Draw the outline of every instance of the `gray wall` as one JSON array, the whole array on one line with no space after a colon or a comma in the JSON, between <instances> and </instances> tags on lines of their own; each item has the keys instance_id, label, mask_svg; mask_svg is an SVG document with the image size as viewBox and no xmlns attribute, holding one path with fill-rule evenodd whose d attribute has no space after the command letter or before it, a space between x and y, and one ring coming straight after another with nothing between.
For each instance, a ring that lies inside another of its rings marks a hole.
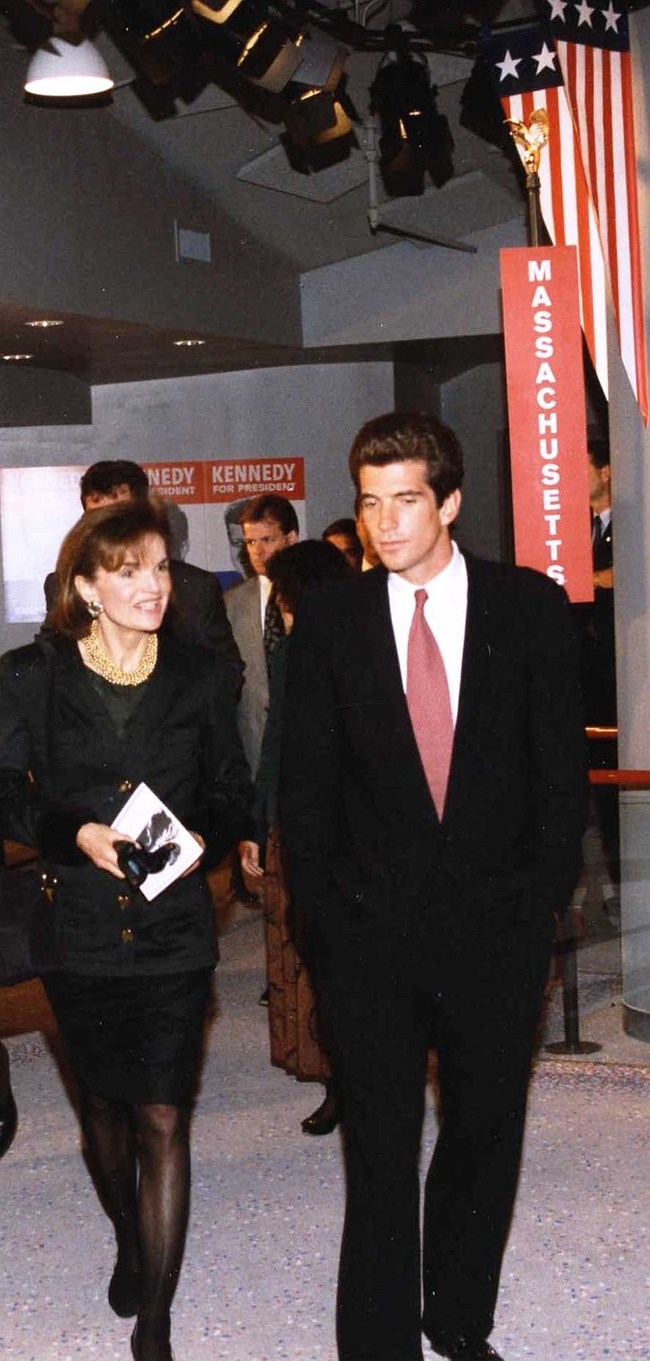
<instances>
[{"instance_id":1,"label":"gray wall","mask_svg":"<svg viewBox=\"0 0 650 1361\"><path fill-rule=\"evenodd\" d=\"M527 245L524 210L518 218L499 227L463 237L466 242L478 246L476 254L404 243L307 273L302 280L302 302L304 343L309 346L420 339L436 337L492 334L501 330L499 251L505 247Z\"/></svg>"},{"instance_id":2,"label":"gray wall","mask_svg":"<svg viewBox=\"0 0 650 1361\"><path fill-rule=\"evenodd\" d=\"M24 53L13 53L8 45L2 47L2 79L0 83L0 182L3 186L0 243L0 298L38 307L161 325L203 328L245 339L300 344L301 329L298 275L279 253L261 245L162 162L143 142L100 109L35 107L15 100L24 75ZM185 228L212 232L213 263L175 262L173 224L176 217Z\"/></svg>"},{"instance_id":3,"label":"gray wall","mask_svg":"<svg viewBox=\"0 0 650 1361\"><path fill-rule=\"evenodd\" d=\"M503 367L497 363L474 368L446 383L441 390L440 414L442 419L456 431L465 454L465 476L462 505L457 527L457 539L463 547L479 555L494 559L508 556L510 548L509 533L510 511L508 507L504 482L507 438L507 418Z\"/></svg>"}]
</instances>

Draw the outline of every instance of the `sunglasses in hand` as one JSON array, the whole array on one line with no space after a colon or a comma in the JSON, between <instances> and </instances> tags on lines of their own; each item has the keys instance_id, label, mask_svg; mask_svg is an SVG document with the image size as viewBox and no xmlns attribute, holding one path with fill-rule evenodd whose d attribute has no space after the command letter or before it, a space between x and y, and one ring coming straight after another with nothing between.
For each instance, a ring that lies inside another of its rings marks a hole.
<instances>
[{"instance_id":1,"label":"sunglasses in hand","mask_svg":"<svg viewBox=\"0 0 650 1361\"><path fill-rule=\"evenodd\" d=\"M149 874L159 873L171 861L175 860L179 852L179 848L176 842L169 842L158 848L150 851L140 847L129 841L121 841L115 843L118 865L130 886L135 889L140 887Z\"/></svg>"}]
</instances>

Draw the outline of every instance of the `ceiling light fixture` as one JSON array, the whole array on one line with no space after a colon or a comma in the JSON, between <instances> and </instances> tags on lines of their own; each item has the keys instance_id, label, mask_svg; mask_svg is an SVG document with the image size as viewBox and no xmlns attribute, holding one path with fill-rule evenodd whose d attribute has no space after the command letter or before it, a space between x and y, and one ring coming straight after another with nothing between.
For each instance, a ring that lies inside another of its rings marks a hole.
<instances>
[{"instance_id":1,"label":"ceiling light fixture","mask_svg":"<svg viewBox=\"0 0 650 1361\"><path fill-rule=\"evenodd\" d=\"M176 347L195 348L205 345L205 340L201 339L196 339L188 338L186 339L177 339L172 342Z\"/></svg>"},{"instance_id":2,"label":"ceiling light fixture","mask_svg":"<svg viewBox=\"0 0 650 1361\"><path fill-rule=\"evenodd\" d=\"M385 51L370 90L372 112L378 115L381 123L380 163L385 189L392 196L415 196L423 193L425 172L429 173L435 185L439 187L451 177L454 169L452 160L453 142L446 117L438 112L436 106L437 88L431 85L428 65L425 55L411 51L407 32L397 24L389 24L384 33Z\"/></svg>"},{"instance_id":3,"label":"ceiling light fixture","mask_svg":"<svg viewBox=\"0 0 650 1361\"><path fill-rule=\"evenodd\" d=\"M311 89L302 92L299 96L291 101L284 116L287 132L292 141L299 147L318 146L352 133L352 121L338 98L326 90Z\"/></svg>"},{"instance_id":4,"label":"ceiling light fixture","mask_svg":"<svg viewBox=\"0 0 650 1361\"><path fill-rule=\"evenodd\" d=\"M240 74L253 83L273 93L281 93L292 78L302 60L300 45L304 37L297 25L271 14L267 0L224 0L191 0L191 12L199 18L201 31L215 46L215 50L234 62Z\"/></svg>"},{"instance_id":5,"label":"ceiling light fixture","mask_svg":"<svg viewBox=\"0 0 650 1361\"><path fill-rule=\"evenodd\" d=\"M191 0L191 7L194 12L206 20L224 25L242 2L242 0L206 0Z\"/></svg>"},{"instance_id":6,"label":"ceiling light fixture","mask_svg":"<svg viewBox=\"0 0 650 1361\"><path fill-rule=\"evenodd\" d=\"M37 50L29 65L24 86L26 93L42 98L79 98L105 93L113 88L114 83L104 59L90 41L86 39L76 42L67 41L60 37L53 35L44 46Z\"/></svg>"},{"instance_id":7,"label":"ceiling light fixture","mask_svg":"<svg viewBox=\"0 0 650 1361\"><path fill-rule=\"evenodd\" d=\"M24 322L25 326L36 329L48 329L61 327L64 324L62 320L56 319L35 319Z\"/></svg>"},{"instance_id":8,"label":"ceiling light fixture","mask_svg":"<svg viewBox=\"0 0 650 1361\"><path fill-rule=\"evenodd\" d=\"M26 362L33 359L34 355L31 353L9 353L0 355L0 359L5 362Z\"/></svg>"}]
</instances>

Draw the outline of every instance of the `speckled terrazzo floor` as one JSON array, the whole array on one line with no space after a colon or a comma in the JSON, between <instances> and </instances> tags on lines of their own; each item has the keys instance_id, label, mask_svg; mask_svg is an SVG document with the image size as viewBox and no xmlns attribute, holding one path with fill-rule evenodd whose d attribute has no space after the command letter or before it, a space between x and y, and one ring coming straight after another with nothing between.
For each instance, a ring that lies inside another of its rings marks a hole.
<instances>
[{"instance_id":1,"label":"speckled terrazzo floor","mask_svg":"<svg viewBox=\"0 0 650 1361\"><path fill-rule=\"evenodd\" d=\"M339 1134L311 1141L300 1133L300 1119L316 1105L319 1089L293 1082L267 1064L266 1013L256 1003L264 979L260 915L248 911L233 920L224 935L218 981L219 1014L213 1026L194 1126L194 1192L186 1261L174 1309L175 1361L334 1361L333 1298L343 1198ZM520 1194L505 1264L494 1343L508 1361L627 1361L650 1357L650 1048L623 1036L611 969L593 960L593 975L608 976L605 986L592 995L582 1029L602 1045L594 1059L541 1057L534 1075ZM21 1120L17 1140L1 1164L0 1260L2 1264L1 1361L73 1361L77 1358L128 1359L130 1324L114 1318L104 1296L113 1256L111 1237L81 1159L76 1121L45 1039L35 1032L9 1038L13 1079ZM430 1107L425 1126L424 1157L435 1139L435 1119ZM558 1030L557 1004L550 1007L546 1039Z\"/></svg>"}]
</instances>

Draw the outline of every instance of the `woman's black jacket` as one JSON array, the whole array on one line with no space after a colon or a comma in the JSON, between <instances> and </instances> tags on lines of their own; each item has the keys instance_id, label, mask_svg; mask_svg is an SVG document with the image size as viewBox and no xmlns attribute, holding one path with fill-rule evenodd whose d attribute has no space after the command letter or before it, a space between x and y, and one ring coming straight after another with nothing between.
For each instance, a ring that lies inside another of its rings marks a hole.
<instances>
[{"instance_id":1,"label":"woman's black jacket","mask_svg":"<svg viewBox=\"0 0 650 1361\"><path fill-rule=\"evenodd\" d=\"M37 848L59 879L54 908L64 968L85 975L176 973L209 965L217 956L214 913L203 870L219 861L246 830L251 794L248 771L235 722L232 690L213 653L161 637L158 661L124 737L120 738L72 640L56 637L8 652L0 660L0 835ZM76 847L76 833L85 821L111 824L133 790L143 780L190 830L201 834L207 843L201 869L173 884L150 903L127 883L97 869Z\"/></svg>"}]
</instances>

